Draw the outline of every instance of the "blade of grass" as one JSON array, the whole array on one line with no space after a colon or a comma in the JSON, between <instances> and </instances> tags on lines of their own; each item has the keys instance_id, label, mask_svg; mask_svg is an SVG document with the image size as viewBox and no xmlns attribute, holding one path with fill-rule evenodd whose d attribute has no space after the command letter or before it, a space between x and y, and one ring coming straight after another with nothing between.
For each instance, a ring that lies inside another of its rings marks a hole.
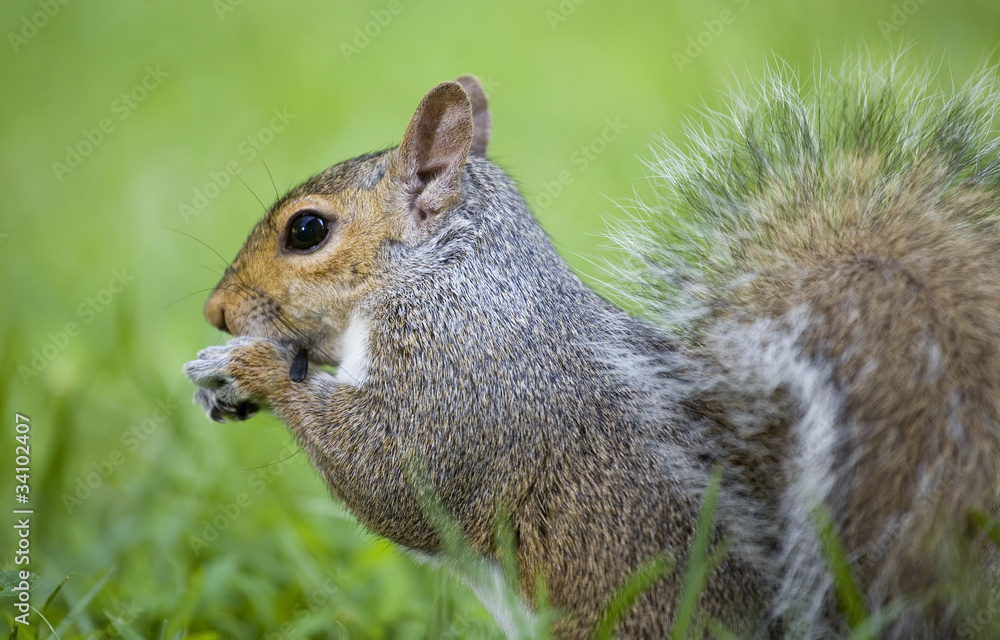
<instances>
[{"instance_id":1,"label":"blade of grass","mask_svg":"<svg viewBox=\"0 0 1000 640\"><path fill-rule=\"evenodd\" d=\"M1000 520L994 518L979 510L971 510L970 515L973 521L983 532L986 537L1000 550Z\"/></svg>"},{"instance_id":2,"label":"blade of grass","mask_svg":"<svg viewBox=\"0 0 1000 640\"><path fill-rule=\"evenodd\" d=\"M61 640L58 633L56 631L52 626L51 622L48 619L42 612L34 607L29 607L38 614L40 619L42 620L52 633L55 636L56 640ZM39 633L39 638L41 637L41 633Z\"/></svg>"},{"instance_id":3,"label":"blade of grass","mask_svg":"<svg viewBox=\"0 0 1000 640\"><path fill-rule=\"evenodd\" d=\"M505 575L501 562L495 562L473 549L459 524L451 515L437 493L419 459L412 455L405 459L408 478L422 512L434 528L441 542L442 556L448 566L478 594L481 600L485 597L489 602L504 603L500 608L507 617L503 622L496 620L511 638L535 638L544 637L552 613L539 608L532 610L526 603L518 587L518 575ZM515 543L511 529L509 543Z\"/></svg>"},{"instance_id":4,"label":"blade of grass","mask_svg":"<svg viewBox=\"0 0 1000 640\"><path fill-rule=\"evenodd\" d=\"M719 621L715 619L710 619L707 624L709 631L719 640L738 640L736 635L727 628Z\"/></svg>"},{"instance_id":5,"label":"blade of grass","mask_svg":"<svg viewBox=\"0 0 1000 640\"><path fill-rule=\"evenodd\" d=\"M104 608L103 612L121 638L125 640L144 640L123 618Z\"/></svg>"},{"instance_id":6,"label":"blade of grass","mask_svg":"<svg viewBox=\"0 0 1000 640\"><path fill-rule=\"evenodd\" d=\"M716 467L711 476L695 532L694 540L690 554L681 597L671 634L672 640L680 640L686 637L695 615L698 601L705 586L710 570L708 552L714 526L715 513L721 485L721 469Z\"/></svg>"},{"instance_id":7,"label":"blade of grass","mask_svg":"<svg viewBox=\"0 0 1000 640\"><path fill-rule=\"evenodd\" d=\"M67 614L60 623L53 633L57 635L68 630L75 620L75 618L83 613L93 599L97 596L107 583L110 577L110 573L105 573L85 595L80 600L75 603Z\"/></svg>"},{"instance_id":8,"label":"blade of grass","mask_svg":"<svg viewBox=\"0 0 1000 640\"><path fill-rule=\"evenodd\" d=\"M615 627L631 609L637 599L645 592L659 579L673 570L675 566L674 559L667 554L661 554L652 558L641 565L630 574L619 589L613 594L598 617L598 623L593 632L592 636L593 640L605 640L613 637Z\"/></svg>"},{"instance_id":9,"label":"blade of grass","mask_svg":"<svg viewBox=\"0 0 1000 640\"><path fill-rule=\"evenodd\" d=\"M75 573L70 573L62 580L52 592L46 600L41 610L46 611L51 603L52 603L59 593L65 584L72 578Z\"/></svg>"},{"instance_id":10,"label":"blade of grass","mask_svg":"<svg viewBox=\"0 0 1000 640\"><path fill-rule=\"evenodd\" d=\"M859 627L869 616L862 593L853 575L847 553L837 533L836 528L824 504L817 504L809 514L818 535L821 549L825 557L833 579L837 599L841 610L846 617L850 628L853 630Z\"/></svg>"},{"instance_id":11,"label":"blade of grass","mask_svg":"<svg viewBox=\"0 0 1000 640\"><path fill-rule=\"evenodd\" d=\"M901 601L897 601L889 604L861 622L858 626L854 628L846 640L876 640L880 631L906 611L909 607L910 603Z\"/></svg>"}]
</instances>

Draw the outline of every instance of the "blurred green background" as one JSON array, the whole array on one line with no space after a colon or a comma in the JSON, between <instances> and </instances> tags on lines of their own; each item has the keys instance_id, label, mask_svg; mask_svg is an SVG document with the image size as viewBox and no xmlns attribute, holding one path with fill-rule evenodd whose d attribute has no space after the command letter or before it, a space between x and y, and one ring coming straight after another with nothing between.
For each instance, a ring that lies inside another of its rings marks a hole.
<instances>
[{"instance_id":1,"label":"blurred green background","mask_svg":"<svg viewBox=\"0 0 1000 640\"><path fill-rule=\"evenodd\" d=\"M608 280L601 264L615 256L604 237L606 222L625 215L615 205L647 191L641 159L658 131L679 142L684 120L721 103L725 87L759 78L763 65L777 55L805 74L816 64L834 68L863 49L879 59L908 46L907 60L939 69L943 83L960 83L984 62L994 61L1000 34L1000 5L994 0L922 0L819 3L716 0L698 3L577 0L490 3L401 0L326 3L19 0L0 4L0 332L0 523L0 570L15 570L15 413L30 417L30 570L37 573L30 602L36 609L17 637L101 638L499 637L499 631L469 591L446 573L420 566L390 544L367 533L327 493L280 423L268 416L232 426L211 424L195 406L180 366L204 346L226 340L203 320L200 307L225 266L214 251L231 260L265 203L333 162L397 143L414 108L429 87L463 73L477 73L488 90L495 122L490 156L513 175L560 251L590 283ZM8 583L0 593L0 634L6 636L17 612Z\"/></svg>"}]
</instances>

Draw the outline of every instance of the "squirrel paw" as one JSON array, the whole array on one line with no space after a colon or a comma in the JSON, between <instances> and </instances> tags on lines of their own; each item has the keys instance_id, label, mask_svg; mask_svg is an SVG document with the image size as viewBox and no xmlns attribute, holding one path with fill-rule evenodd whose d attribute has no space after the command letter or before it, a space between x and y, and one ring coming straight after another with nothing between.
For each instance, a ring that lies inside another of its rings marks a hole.
<instances>
[{"instance_id":1,"label":"squirrel paw","mask_svg":"<svg viewBox=\"0 0 1000 640\"><path fill-rule=\"evenodd\" d=\"M203 408L209 418L220 423L246 420L256 414L259 409L259 405L250 401L240 402L234 406L220 399L213 390L202 388L195 391L194 402Z\"/></svg>"},{"instance_id":2,"label":"squirrel paw","mask_svg":"<svg viewBox=\"0 0 1000 640\"><path fill-rule=\"evenodd\" d=\"M209 347L198 352L198 359L184 364L184 374L199 388L193 400L204 409L209 418L217 422L249 420L263 404L269 404L269 398L279 385L288 380L288 371L295 354L289 349L273 341L260 338L238 337L231 340L225 345Z\"/></svg>"}]
</instances>

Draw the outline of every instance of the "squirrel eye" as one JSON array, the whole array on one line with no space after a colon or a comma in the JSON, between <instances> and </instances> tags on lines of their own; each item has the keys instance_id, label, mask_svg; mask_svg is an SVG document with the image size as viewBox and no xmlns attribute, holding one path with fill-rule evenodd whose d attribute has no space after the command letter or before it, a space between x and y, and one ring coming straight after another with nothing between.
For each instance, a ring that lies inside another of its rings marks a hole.
<instances>
[{"instance_id":1,"label":"squirrel eye","mask_svg":"<svg viewBox=\"0 0 1000 640\"><path fill-rule=\"evenodd\" d=\"M307 210L299 213L291 219L288 228L286 247L297 251L307 251L317 248L326 238L331 227L330 222L313 211Z\"/></svg>"}]
</instances>

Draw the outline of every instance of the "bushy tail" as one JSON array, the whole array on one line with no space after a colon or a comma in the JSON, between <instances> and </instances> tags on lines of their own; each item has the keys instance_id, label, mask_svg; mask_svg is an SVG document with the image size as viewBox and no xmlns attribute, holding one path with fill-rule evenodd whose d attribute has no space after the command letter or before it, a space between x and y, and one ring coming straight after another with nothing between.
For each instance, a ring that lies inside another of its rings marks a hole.
<instances>
[{"instance_id":1,"label":"bushy tail","mask_svg":"<svg viewBox=\"0 0 1000 640\"><path fill-rule=\"evenodd\" d=\"M751 96L733 97L728 114L710 114L703 129L690 134L689 151L664 143L649 164L660 190L657 201L640 205L640 231L621 234L627 253L637 258L628 277L635 300L718 373L699 390L722 408L731 446L740 451L725 460L751 461L738 496L755 496L754 523L724 522L736 534L750 537L774 571L775 613L795 638L835 635L876 611L893 618L881 631L884 637L946 637L975 627L976 604L960 607L961 595L974 596L988 579L986 544L969 517L972 512L995 513L1000 457L1000 140L995 125L1000 108L1000 89L995 70L984 71L951 96L933 89L929 74L906 74L897 62L879 68L865 62L839 74L816 73L811 87L802 87L779 65ZM764 400L782 417L764 419L755 404ZM1000 603L990 603L999 613L982 631L1000 629ZM837 561L836 542L844 549L840 572L829 570ZM742 517L735 499L730 519Z\"/></svg>"}]
</instances>

